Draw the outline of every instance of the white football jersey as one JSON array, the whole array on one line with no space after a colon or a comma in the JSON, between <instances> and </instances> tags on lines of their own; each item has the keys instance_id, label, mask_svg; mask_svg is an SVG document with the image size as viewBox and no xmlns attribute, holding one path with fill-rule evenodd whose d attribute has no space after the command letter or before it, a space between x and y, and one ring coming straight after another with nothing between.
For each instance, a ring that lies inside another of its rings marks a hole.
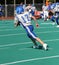
<instances>
[{"instance_id":1,"label":"white football jersey","mask_svg":"<svg viewBox=\"0 0 59 65\"><path fill-rule=\"evenodd\" d=\"M59 4L57 4L54 9L54 11L55 11L59 12Z\"/></svg>"},{"instance_id":2,"label":"white football jersey","mask_svg":"<svg viewBox=\"0 0 59 65\"><path fill-rule=\"evenodd\" d=\"M44 6L44 4L42 7L43 11L47 11L48 10L48 6Z\"/></svg>"},{"instance_id":3,"label":"white football jersey","mask_svg":"<svg viewBox=\"0 0 59 65\"><path fill-rule=\"evenodd\" d=\"M17 14L16 17L18 20L19 21L20 21L22 25L26 26L31 25L31 16L32 16L29 12L25 12L22 14Z\"/></svg>"}]
</instances>

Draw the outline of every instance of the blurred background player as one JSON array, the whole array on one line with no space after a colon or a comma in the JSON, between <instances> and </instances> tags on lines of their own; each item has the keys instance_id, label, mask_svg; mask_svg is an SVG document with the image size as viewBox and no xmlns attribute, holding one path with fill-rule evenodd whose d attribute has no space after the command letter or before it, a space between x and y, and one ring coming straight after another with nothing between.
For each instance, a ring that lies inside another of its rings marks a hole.
<instances>
[{"instance_id":1,"label":"blurred background player","mask_svg":"<svg viewBox=\"0 0 59 65\"><path fill-rule=\"evenodd\" d=\"M25 7L25 11L26 10L30 11L31 9L31 13L33 17L35 15L36 7L33 5L29 4Z\"/></svg>"},{"instance_id":2,"label":"blurred background player","mask_svg":"<svg viewBox=\"0 0 59 65\"><path fill-rule=\"evenodd\" d=\"M0 16L2 20L3 18L3 7L0 3Z\"/></svg>"},{"instance_id":3,"label":"blurred background player","mask_svg":"<svg viewBox=\"0 0 59 65\"><path fill-rule=\"evenodd\" d=\"M45 3L47 7L49 4L49 0L46 0L46 3Z\"/></svg>"},{"instance_id":4,"label":"blurred background player","mask_svg":"<svg viewBox=\"0 0 59 65\"><path fill-rule=\"evenodd\" d=\"M43 14L44 21L46 21L48 18L48 6L45 5L47 4L43 4L42 8Z\"/></svg>"},{"instance_id":5,"label":"blurred background player","mask_svg":"<svg viewBox=\"0 0 59 65\"><path fill-rule=\"evenodd\" d=\"M37 37L36 34L33 31L34 29L33 25L31 24L31 18L33 18L35 21L36 22L36 26L38 26L38 24L35 17L30 14L31 11L30 10L29 11L27 10L24 12L24 10L23 7L18 7L18 8L16 8L16 19L15 19L15 23L17 23L20 22L21 25L24 27L25 30L26 30L27 35L31 39L34 44L33 48L38 48L39 46L37 45L36 41L38 41L43 46L44 50L47 50L47 44L44 43L43 41L40 40L40 38ZM17 27L17 24L16 24ZM17 20L18 20L18 21ZM17 21L17 22L16 21Z\"/></svg>"},{"instance_id":6,"label":"blurred background player","mask_svg":"<svg viewBox=\"0 0 59 65\"><path fill-rule=\"evenodd\" d=\"M49 14L51 21L56 22L57 23L57 27L59 27L59 20L58 22L59 14L59 3L54 3L51 5L51 9L49 13Z\"/></svg>"},{"instance_id":7,"label":"blurred background player","mask_svg":"<svg viewBox=\"0 0 59 65\"><path fill-rule=\"evenodd\" d=\"M59 2L57 2L54 9L55 13L56 23L57 23L57 27L59 27L59 20L58 22L59 14Z\"/></svg>"}]
</instances>

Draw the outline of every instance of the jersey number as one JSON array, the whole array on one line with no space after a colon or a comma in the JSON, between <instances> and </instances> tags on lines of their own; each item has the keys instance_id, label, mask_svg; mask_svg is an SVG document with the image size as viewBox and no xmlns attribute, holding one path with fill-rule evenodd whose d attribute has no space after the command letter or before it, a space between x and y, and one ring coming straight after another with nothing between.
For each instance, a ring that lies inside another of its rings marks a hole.
<instances>
[{"instance_id":1,"label":"jersey number","mask_svg":"<svg viewBox=\"0 0 59 65\"><path fill-rule=\"evenodd\" d=\"M29 20L30 22L30 19L27 14L23 16L20 17L23 19L24 23L28 22Z\"/></svg>"}]
</instances>

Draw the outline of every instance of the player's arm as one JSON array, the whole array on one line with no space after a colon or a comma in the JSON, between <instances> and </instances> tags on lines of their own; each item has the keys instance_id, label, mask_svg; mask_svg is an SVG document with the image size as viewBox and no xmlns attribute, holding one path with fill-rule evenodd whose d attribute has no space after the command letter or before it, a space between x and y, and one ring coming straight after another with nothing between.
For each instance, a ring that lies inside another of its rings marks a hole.
<instances>
[{"instance_id":1,"label":"player's arm","mask_svg":"<svg viewBox=\"0 0 59 65\"><path fill-rule=\"evenodd\" d=\"M16 16L14 19L14 25L16 28L19 24L20 26L20 23L17 18Z\"/></svg>"},{"instance_id":2,"label":"player's arm","mask_svg":"<svg viewBox=\"0 0 59 65\"><path fill-rule=\"evenodd\" d=\"M36 27L40 26L39 25L35 17L33 16L31 16L32 18L36 23Z\"/></svg>"}]
</instances>

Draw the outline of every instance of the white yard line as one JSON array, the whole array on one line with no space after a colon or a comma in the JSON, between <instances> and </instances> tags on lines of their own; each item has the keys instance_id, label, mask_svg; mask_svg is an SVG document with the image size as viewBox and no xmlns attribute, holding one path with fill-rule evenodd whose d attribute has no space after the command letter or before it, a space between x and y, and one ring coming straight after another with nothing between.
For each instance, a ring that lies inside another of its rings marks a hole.
<instances>
[{"instance_id":1,"label":"white yard line","mask_svg":"<svg viewBox=\"0 0 59 65\"><path fill-rule=\"evenodd\" d=\"M0 26L0 28L10 28L7 26Z\"/></svg>"},{"instance_id":2,"label":"white yard line","mask_svg":"<svg viewBox=\"0 0 59 65\"><path fill-rule=\"evenodd\" d=\"M53 26L53 22L48 23L50 22L45 22L40 24L45 25L47 25L52 24Z\"/></svg>"},{"instance_id":3,"label":"white yard line","mask_svg":"<svg viewBox=\"0 0 59 65\"><path fill-rule=\"evenodd\" d=\"M10 36L21 35L22 34L22 35L27 33L15 33L17 34L10 34L0 35L0 37ZM35 32L38 33L59 33L59 31L45 31L43 32Z\"/></svg>"},{"instance_id":4,"label":"white yard line","mask_svg":"<svg viewBox=\"0 0 59 65\"><path fill-rule=\"evenodd\" d=\"M10 43L12 44L9 43L4 45L0 45L0 49L2 47L8 47L12 46L19 45L31 44L33 42L23 42L21 43ZM59 39L53 39L49 40L43 40L44 42L53 41L59 41Z\"/></svg>"},{"instance_id":5,"label":"white yard line","mask_svg":"<svg viewBox=\"0 0 59 65\"><path fill-rule=\"evenodd\" d=\"M16 30L20 30L18 29L14 29L16 28L12 29L8 29L0 30L1 31L11 31L14 30L12 31Z\"/></svg>"},{"instance_id":6,"label":"white yard line","mask_svg":"<svg viewBox=\"0 0 59 65\"><path fill-rule=\"evenodd\" d=\"M0 26L0 28L4 28L4 30L0 30L1 31L5 31L16 30L23 30L21 29L16 29L18 28L14 29L16 28L11 29L6 26L8 29L5 29L5 26L3 27ZM35 26L36 29L40 28L39 29L43 28L41 29L47 28L45 29L52 28L56 28L54 27L40 27L36 28Z\"/></svg>"},{"instance_id":7,"label":"white yard line","mask_svg":"<svg viewBox=\"0 0 59 65\"><path fill-rule=\"evenodd\" d=\"M9 44L11 43L4 45L0 45L0 47L6 47L18 45L23 45L21 44L25 45L23 44L29 44L33 42L23 42L21 43L13 43Z\"/></svg>"},{"instance_id":8,"label":"white yard line","mask_svg":"<svg viewBox=\"0 0 59 65\"><path fill-rule=\"evenodd\" d=\"M7 63L0 64L1 65L8 65L20 63L30 62L38 60L43 60L55 58L59 58L59 55L54 55L56 56L50 56L38 58L34 58L23 60L15 61Z\"/></svg>"}]
</instances>

